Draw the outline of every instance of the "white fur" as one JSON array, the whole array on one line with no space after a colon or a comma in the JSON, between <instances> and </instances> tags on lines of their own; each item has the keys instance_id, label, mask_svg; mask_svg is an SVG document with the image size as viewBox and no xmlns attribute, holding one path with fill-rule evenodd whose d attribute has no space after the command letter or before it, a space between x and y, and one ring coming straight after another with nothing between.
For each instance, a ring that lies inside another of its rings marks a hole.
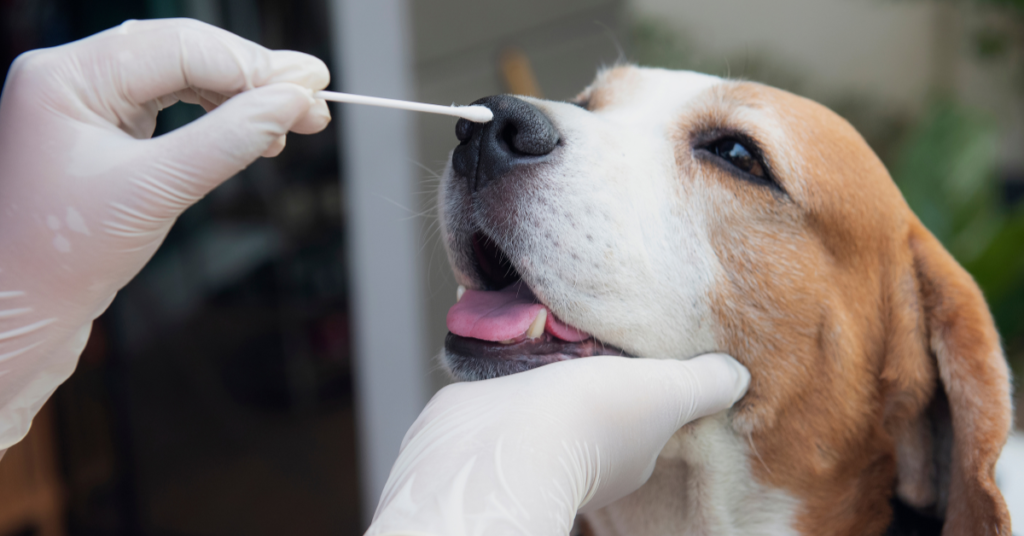
<instances>
[{"instance_id":1,"label":"white fur","mask_svg":"<svg viewBox=\"0 0 1024 536\"><path fill-rule=\"evenodd\" d=\"M732 430L724 414L718 414L693 423L677 433L662 452L652 478L639 490L602 510L585 516L594 530L595 536L646 535L710 535L779 536L797 534L790 522L799 502L782 491L767 488L754 481L748 462L753 459L749 455L749 445Z\"/></svg>"},{"instance_id":2,"label":"white fur","mask_svg":"<svg viewBox=\"0 0 1024 536\"><path fill-rule=\"evenodd\" d=\"M673 131L689 100L721 79L699 74L652 70L643 72L653 79L637 88L637 93L621 100L628 104L593 113L568 104L527 99L546 114L566 142L560 165L540 181L547 186L533 198L545 198L546 205L525 208L533 217L534 229L523 241L518 260L530 268L520 271L537 294L560 318L610 343L646 357L684 358L715 350L715 336L709 321L708 290L721 269L707 237L702 200L679 175L674 156Z\"/></svg>"}]
</instances>

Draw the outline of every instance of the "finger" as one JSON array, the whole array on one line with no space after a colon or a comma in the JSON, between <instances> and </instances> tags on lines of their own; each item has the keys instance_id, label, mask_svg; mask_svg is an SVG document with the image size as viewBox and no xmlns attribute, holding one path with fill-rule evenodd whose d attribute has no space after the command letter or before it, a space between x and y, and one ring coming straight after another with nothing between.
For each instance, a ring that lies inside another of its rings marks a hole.
<instances>
[{"instance_id":1,"label":"finger","mask_svg":"<svg viewBox=\"0 0 1024 536\"><path fill-rule=\"evenodd\" d=\"M223 95L214 91L206 90L200 88L195 90L196 94L200 97L201 101L211 103L214 108L227 101L231 97L229 96Z\"/></svg>"},{"instance_id":2,"label":"finger","mask_svg":"<svg viewBox=\"0 0 1024 536\"><path fill-rule=\"evenodd\" d=\"M168 104L161 102L161 110L179 100L184 103L200 105L207 113L212 111L229 99L225 96L209 91L197 90L190 88L186 88L170 95L175 98ZM331 121L330 113L325 101L317 100L308 113L304 116L292 127L292 131L302 134L312 134L323 130ZM277 156L285 146L283 139L273 154L265 154L262 156Z\"/></svg>"},{"instance_id":3,"label":"finger","mask_svg":"<svg viewBox=\"0 0 1024 536\"><path fill-rule=\"evenodd\" d=\"M204 111L208 113L216 109L220 105L210 101L206 99L200 99L199 105L204 109Z\"/></svg>"},{"instance_id":4,"label":"finger","mask_svg":"<svg viewBox=\"0 0 1024 536\"><path fill-rule=\"evenodd\" d=\"M200 104L203 99L196 91L190 88L186 88L175 92L172 95L182 102L189 104Z\"/></svg>"},{"instance_id":5,"label":"finger","mask_svg":"<svg viewBox=\"0 0 1024 536\"><path fill-rule=\"evenodd\" d=\"M155 180L162 181L162 190L173 192L180 201L164 204L167 212L179 212L221 183L243 169L277 143L301 117L305 115L314 102L308 90L293 84L284 83L271 85L244 93L229 100L212 112L181 128L146 143L154 170ZM160 216L174 217L178 214L168 213Z\"/></svg>"},{"instance_id":6,"label":"finger","mask_svg":"<svg viewBox=\"0 0 1024 536\"><path fill-rule=\"evenodd\" d=\"M292 127L292 131L301 134L313 134L321 131L328 126L331 120L330 112L326 102L322 100L317 100L308 113Z\"/></svg>"},{"instance_id":7,"label":"finger","mask_svg":"<svg viewBox=\"0 0 1024 536\"><path fill-rule=\"evenodd\" d=\"M260 155L266 158L272 158L278 156L284 149L286 145L287 137L286 135L281 135Z\"/></svg>"},{"instance_id":8,"label":"finger","mask_svg":"<svg viewBox=\"0 0 1024 536\"><path fill-rule=\"evenodd\" d=\"M722 411L730 407L745 394L750 382L750 375L747 369L730 356L723 354L706 354L686 361L665 360L659 361L667 368L664 378L675 386L673 390L678 396L678 427L690 421Z\"/></svg>"},{"instance_id":9,"label":"finger","mask_svg":"<svg viewBox=\"0 0 1024 536\"><path fill-rule=\"evenodd\" d=\"M292 127L292 131L302 134L314 134L324 129L331 122L331 116L326 101L318 99L307 114L303 117ZM211 111L227 101L229 97L207 90L189 88L175 93L184 102L201 105L207 113ZM282 142L281 148L285 147Z\"/></svg>"},{"instance_id":10,"label":"finger","mask_svg":"<svg viewBox=\"0 0 1024 536\"><path fill-rule=\"evenodd\" d=\"M108 71L98 78L117 84L117 90L136 106L168 94L188 88L210 91L229 96L254 88L281 82L289 82L314 90L324 89L329 82L329 72L321 60L312 56L292 51L272 51L219 28L192 19L164 19L148 21L131 21L75 44L77 53L90 58L93 64Z\"/></svg>"},{"instance_id":11,"label":"finger","mask_svg":"<svg viewBox=\"0 0 1024 536\"><path fill-rule=\"evenodd\" d=\"M304 116L292 127L292 131L302 134L314 134L324 129L331 122L331 116L325 101L317 100L308 113ZM201 105L206 112L210 112L228 100L227 97L211 91L188 88L171 94L182 102ZM277 153L284 147L283 141Z\"/></svg>"},{"instance_id":12,"label":"finger","mask_svg":"<svg viewBox=\"0 0 1024 536\"><path fill-rule=\"evenodd\" d=\"M188 89L179 91L174 94L181 95L181 101L193 104L197 104L203 107L204 111L209 112L215 109L229 98L228 97L212 91L198 89L194 90L190 88Z\"/></svg>"},{"instance_id":13,"label":"finger","mask_svg":"<svg viewBox=\"0 0 1024 536\"><path fill-rule=\"evenodd\" d=\"M613 357L601 356L548 365L537 370L548 369L552 372L559 372L579 382L574 384L567 378L554 377L555 382L566 386L579 385L601 392L600 405L611 406L607 414L615 414L615 408L627 409L627 413L647 416L651 424L670 434L690 421L722 411L730 407L745 394L751 378L747 369L730 356L723 354L706 354L687 360ZM583 399L591 395L579 395ZM624 385L633 387L622 389Z\"/></svg>"},{"instance_id":14,"label":"finger","mask_svg":"<svg viewBox=\"0 0 1024 536\"><path fill-rule=\"evenodd\" d=\"M174 94L170 94L159 98L155 101L157 105L156 107L159 112L174 105L178 103L180 99Z\"/></svg>"}]
</instances>

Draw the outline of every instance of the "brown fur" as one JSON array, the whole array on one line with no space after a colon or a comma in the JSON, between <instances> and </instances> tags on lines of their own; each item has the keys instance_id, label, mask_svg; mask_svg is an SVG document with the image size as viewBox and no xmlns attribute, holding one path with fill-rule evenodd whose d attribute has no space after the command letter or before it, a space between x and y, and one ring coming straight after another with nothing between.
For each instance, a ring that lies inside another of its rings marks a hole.
<instances>
[{"instance_id":1,"label":"brown fur","mask_svg":"<svg viewBox=\"0 0 1024 536\"><path fill-rule=\"evenodd\" d=\"M677 162L685 175L719 183L710 202L712 242L725 269L712 304L721 329L719 345L751 369L751 390L735 410L735 430L750 437L758 456L750 461L756 480L767 486L784 489L803 503L796 526L803 534L881 534L891 520L890 498L895 488L906 503L946 517L944 534L1009 534L1009 517L993 477L994 465L1009 431L1011 416L1008 372L991 316L976 285L911 212L880 161L850 125L820 105L781 91L750 83L730 83L711 89L716 93L697 119L700 128L685 124L682 133L711 129L739 129L760 140L769 165L788 196L749 186L716 167L693 159L690 139L679 139ZM952 429L951 462L945 468L941 450L941 404L936 392L948 398Z\"/></svg>"}]
</instances>

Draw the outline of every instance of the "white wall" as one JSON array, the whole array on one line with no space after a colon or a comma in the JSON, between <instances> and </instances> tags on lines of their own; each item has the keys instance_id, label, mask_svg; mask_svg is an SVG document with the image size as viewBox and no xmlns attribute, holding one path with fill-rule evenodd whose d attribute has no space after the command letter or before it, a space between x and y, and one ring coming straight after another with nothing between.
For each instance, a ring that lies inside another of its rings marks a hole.
<instances>
[{"instance_id":1,"label":"white wall","mask_svg":"<svg viewBox=\"0 0 1024 536\"><path fill-rule=\"evenodd\" d=\"M351 284L354 383L364 524L369 523L405 433L428 400L429 380L426 364L430 354L423 336L423 297L418 226L409 218L408 207L415 206L416 176L414 169L416 117L413 113L365 106L336 107L342 170L342 184L348 217L346 224ZM331 0L335 87L346 92L400 99L413 98L413 80L407 0Z\"/></svg>"},{"instance_id":2,"label":"white wall","mask_svg":"<svg viewBox=\"0 0 1024 536\"><path fill-rule=\"evenodd\" d=\"M436 233L435 198L436 178L423 167L439 171L457 142L452 118L366 107L334 108L339 134L351 267L355 390L364 521L370 520L405 432L432 392L447 381L434 359L444 342L446 312L455 301L455 284ZM331 0L335 87L347 92L436 103L465 103L503 91L496 64L501 50L508 45L520 46L533 60L540 84L550 98L568 98L585 86L601 64L616 61L622 1L618 0L570 0L554 3L543 0L525 0L513 3L496 0Z\"/></svg>"}]
</instances>

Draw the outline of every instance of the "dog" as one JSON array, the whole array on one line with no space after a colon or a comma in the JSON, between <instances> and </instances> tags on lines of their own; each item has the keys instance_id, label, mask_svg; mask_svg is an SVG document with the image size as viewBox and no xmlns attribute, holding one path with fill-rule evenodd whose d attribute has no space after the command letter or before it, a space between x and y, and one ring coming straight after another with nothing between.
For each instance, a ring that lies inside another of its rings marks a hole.
<instances>
[{"instance_id":1,"label":"dog","mask_svg":"<svg viewBox=\"0 0 1024 536\"><path fill-rule=\"evenodd\" d=\"M652 478L635 493L584 517L587 532L594 535L757 535L1010 534L1009 514L994 480L994 466L1011 426L1010 380L996 329L980 289L913 214L879 159L850 124L818 103L764 85L701 74L628 66L607 69L571 103L503 95L477 100L496 114L489 124L458 122L456 147L443 174L438 197L443 240L461 292L450 312L443 361L456 380L473 380L514 373L556 361L600 354L686 359L707 352L729 353L751 370L748 394L728 411L689 424L676 433L660 455Z\"/></svg>"}]
</instances>

